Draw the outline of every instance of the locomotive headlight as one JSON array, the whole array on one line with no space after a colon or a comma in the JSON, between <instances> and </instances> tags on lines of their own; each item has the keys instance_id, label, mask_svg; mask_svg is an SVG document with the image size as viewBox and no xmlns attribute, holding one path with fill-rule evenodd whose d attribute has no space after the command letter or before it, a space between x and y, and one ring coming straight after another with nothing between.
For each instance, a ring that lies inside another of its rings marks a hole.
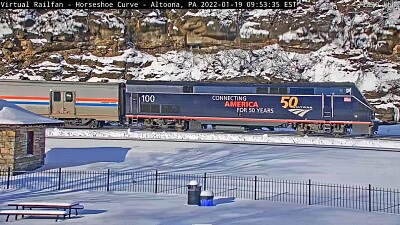
<instances>
[{"instance_id":1,"label":"locomotive headlight","mask_svg":"<svg viewBox=\"0 0 400 225\"><path fill-rule=\"evenodd\" d=\"M359 115L354 115L355 118L359 117L357 116Z\"/></svg>"}]
</instances>

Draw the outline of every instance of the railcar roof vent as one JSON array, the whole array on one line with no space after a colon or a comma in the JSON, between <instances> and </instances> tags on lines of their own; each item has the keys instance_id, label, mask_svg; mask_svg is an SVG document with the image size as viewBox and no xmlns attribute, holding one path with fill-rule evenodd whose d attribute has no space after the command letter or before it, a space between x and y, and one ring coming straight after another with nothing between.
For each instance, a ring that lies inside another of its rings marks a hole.
<instances>
[{"instance_id":1,"label":"railcar roof vent","mask_svg":"<svg viewBox=\"0 0 400 225\"><path fill-rule=\"evenodd\" d=\"M268 94L269 92L269 88L267 87L257 87L256 89L256 93L259 94Z\"/></svg>"}]
</instances>

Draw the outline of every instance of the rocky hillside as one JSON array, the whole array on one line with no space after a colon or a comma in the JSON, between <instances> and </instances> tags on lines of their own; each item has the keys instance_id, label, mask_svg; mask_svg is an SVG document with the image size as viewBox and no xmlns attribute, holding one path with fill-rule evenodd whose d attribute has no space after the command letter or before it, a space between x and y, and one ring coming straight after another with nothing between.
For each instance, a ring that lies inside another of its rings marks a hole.
<instances>
[{"instance_id":1,"label":"rocky hillside","mask_svg":"<svg viewBox=\"0 0 400 225\"><path fill-rule=\"evenodd\" d=\"M390 0L344 0L338 1L316 0L301 5L295 10L100 10L0 10L0 75L4 79L36 79L82 81L122 81L128 79L169 80L212 80L258 82L314 81L354 81L378 110L380 119L387 121L397 120L400 103L399 78L400 74L400 2Z\"/></svg>"}]
</instances>

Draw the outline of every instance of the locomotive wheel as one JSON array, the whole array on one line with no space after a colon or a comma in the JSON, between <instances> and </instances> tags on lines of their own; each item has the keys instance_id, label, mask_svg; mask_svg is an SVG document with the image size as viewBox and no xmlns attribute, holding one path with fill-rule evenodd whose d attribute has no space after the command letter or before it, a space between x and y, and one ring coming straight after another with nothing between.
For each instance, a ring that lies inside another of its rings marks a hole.
<instances>
[{"instance_id":1,"label":"locomotive wheel","mask_svg":"<svg viewBox=\"0 0 400 225\"><path fill-rule=\"evenodd\" d=\"M306 136L307 134L307 132L303 131L298 131L297 134L302 137Z\"/></svg>"},{"instance_id":2,"label":"locomotive wheel","mask_svg":"<svg viewBox=\"0 0 400 225\"><path fill-rule=\"evenodd\" d=\"M143 128L145 129L152 130L154 129L153 125L153 121L150 119L145 119L143 123Z\"/></svg>"},{"instance_id":3,"label":"locomotive wheel","mask_svg":"<svg viewBox=\"0 0 400 225\"><path fill-rule=\"evenodd\" d=\"M175 129L180 132L185 131L187 131L189 128L189 122L187 121L179 120L181 121L177 121L175 124Z\"/></svg>"},{"instance_id":4,"label":"locomotive wheel","mask_svg":"<svg viewBox=\"0 0 400 225\"><path fill-rule=\"evenodd\" d=\"M340 138L345 136L345 134L339 133L333 133L333 137L338 138Z\"/></svg>"},{"instance_id":5,"label":"locomotive wheel","mask_svg":"<svg viewBox=\"0 0 400 225\"><path fill-rule=\"evenodd\" d=\"M100 128L100 123L96 120L92 120L90 124L89 123L90 128L95 129Z\"/></svg>"}]
</instances>

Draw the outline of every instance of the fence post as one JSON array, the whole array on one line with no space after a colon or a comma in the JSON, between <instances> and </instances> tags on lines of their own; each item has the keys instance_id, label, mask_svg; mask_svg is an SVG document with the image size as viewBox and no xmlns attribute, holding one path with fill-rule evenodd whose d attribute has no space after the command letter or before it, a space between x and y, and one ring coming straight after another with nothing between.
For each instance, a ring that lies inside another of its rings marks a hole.
<instances>
[{"instance_id":1,"label":"fence post","mask_svg":"<svg viewBox=\"0 0 400 225\"><path fill-rule=\"evenodd\" d=\"M255 176L254 183L254 200L257 200L257 176Z\"/></svg>"},{"instance_id":2,"label":"fence post","mask_svg":"<svg viewBox=\"0 0 400 225\"><path fill-rule=\"evenodd\" d=\"M308 186L309 186L308 191L308 200L310 206L311 204L311 179L309 179Z\"/></svg>"},{"instance_id":3,"label":"fence post","mask_svg":"<svg viewBox=\"0 0 400 225\"><path fill-rule=\"evenodd\" d=\"M61 176L62 178L61 170L63 169L59 168L58 175L58 190L61 190Z\"/></svg>"},{"instance_id":4,"label":"fence post","mask_svg":"<svg viewBox=\"0 0 400 225\"><path fill-rule=\"evenodd\" d=\"M368 199L369 207L369 212L371 212L372 208L371 210L372 206L372 202L371 195L372 197L371 193L372 195L371 190L371 184L369 184L369 188L368 189L369 194L368 197L369 195Z\"/></svg>"},{"instance_id":5,"label":"fence post","mask_svg":"<svg viewBox=\"0 0 400 225\"><path fill-rule=\"evenodd\" d=\"M158 189L158 170L156 170L155 177L155 186L154 191L157 195Z\"/></svg>"},{"instance_id":6,"label":"fence post","mask_svg":"<svg viewBox=\"0 0 400 225\"><path fill-rule=\"evenodd\" d=\"M110 191L110 169L108 169L107 172L107 192Z\"/></svg>"},{"instance_id":7,"label":"fence post","mask_svg":"<svg viewBox=\"0 0 400 225\"><path fill-rule=\"evenodd\" d=\"M208 174L204 173L203 181L204 187L203 187L205 191L207 188L207 175Z\"/></svg>"},{"instance_id":8,"label":"fence post","mask_svg":"<svg viewBox=\"0 0 400 225\"><path fill-rule=\"evenodd\" d=\"M11 172L11 167L8 167L7 180L7 189L11 188L10 187Z\"/></svg>"}]
</instances>

